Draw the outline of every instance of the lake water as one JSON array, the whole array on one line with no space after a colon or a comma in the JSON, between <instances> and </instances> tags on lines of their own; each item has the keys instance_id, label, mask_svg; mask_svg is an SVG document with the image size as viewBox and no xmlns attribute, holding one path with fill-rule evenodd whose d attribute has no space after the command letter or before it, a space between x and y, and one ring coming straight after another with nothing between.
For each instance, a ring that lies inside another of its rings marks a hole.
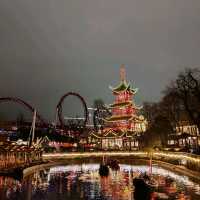
<instances>
[{"instance_id":1,"label":"lake water","mask_svg":"<svg viewBox=\"0 0 200 200\"><path fill-rule=\"evenodd\" d=\"M70 164L53 167L39 171L37 171L30 176L26 177L24 180L20 181L7 177L0 177L0 200L78 200L130 200L134 199L134 190L133 181L134 177L149 171L149 167L146 165L120 164L120 171L116 172L111 170L108 177L101 178L98 173L99 165L98 163L87 163L83 164ZM153 168L153 179L161 186L153 188L155 192L160 192L164 199L176 199L183 200L185 199L200 200L200 185L194 182L187 177L178 174L155 165Z\"/></svg>"}]
</instances>

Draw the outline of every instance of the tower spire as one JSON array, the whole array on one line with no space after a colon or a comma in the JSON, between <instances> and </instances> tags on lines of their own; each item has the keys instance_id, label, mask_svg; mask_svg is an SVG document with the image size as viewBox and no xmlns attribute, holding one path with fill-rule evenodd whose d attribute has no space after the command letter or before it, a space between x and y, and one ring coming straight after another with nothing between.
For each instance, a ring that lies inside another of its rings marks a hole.
<instances>
[{"instance_id":1,"label":"tower spire","mask_svg":"<svg viewBox=\"0 0 200 200\"><path fill-rule=\"evenodd\" d=\"M126 76L125 65L123 64L121 64L120 69L120 79L121 81L125 81L126 80Z\"/></svg>"}]
</instances>

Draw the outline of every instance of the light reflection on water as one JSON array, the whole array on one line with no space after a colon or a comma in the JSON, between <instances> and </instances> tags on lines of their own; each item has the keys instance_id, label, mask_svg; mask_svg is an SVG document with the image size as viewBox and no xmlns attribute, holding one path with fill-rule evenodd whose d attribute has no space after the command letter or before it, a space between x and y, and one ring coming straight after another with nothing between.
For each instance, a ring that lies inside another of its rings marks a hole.
<instances>
[{"instance_id":1,"label":"light reflection on water","mask_svg":"<svg viewBox=\"0 0 200 200\"><path fill-rule=\"evenodd\" d=\"M0 177L0 200L44 200L57 200L55 199L64 200L64 199L77 200L81 199L88 200L132 200L134 195L133 179L141 173L149 172L149 167L145 165L131 165L121 164L119 172L110 171L109 177L105 178L100 178L98 172L99 164L77 164L75 165L70 165L53 167L49 169L45 169L37 172L20 182L7 177ZM182 176L178 174L160 167L154 165L153 170L153 174L154 180L162 186L162 187L157 188L157 192L167 193L168 199L176 199L183 200L185 199L200 200L200 185L192 181L186 176ZM166 177L170 177L175 181L169 186L166 185Z\"/></svg>"}]
</instances>

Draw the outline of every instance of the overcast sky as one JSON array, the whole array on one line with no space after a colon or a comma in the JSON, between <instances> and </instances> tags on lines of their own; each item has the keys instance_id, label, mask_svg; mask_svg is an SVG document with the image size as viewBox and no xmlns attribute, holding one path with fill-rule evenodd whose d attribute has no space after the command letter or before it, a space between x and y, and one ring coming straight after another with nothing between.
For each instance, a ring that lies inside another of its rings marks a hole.
<instances>
[{"instance_id":1,"label":"overcast sky","mask_svg":"<svg viewBox=\"0 0 200 200\"><path fill-rule=\"evenodd\" d=\"M137 105L145 101L157 101L161 96L161 92L169 81L175 77L178 72L188 66L199 66L200 62L200 0L13 0L0 0L0 96L17 96L31 103L47 118L52 118L59 98L68 91L75 91L80 93L90 106L95 98L102 98L107 104L112 103L113 99L111 92L108 88L109 85L116 86L119 81L119 67L122 62L126 65L127 77L139 90L136 99Z\"/></svg>"}]
</instances>

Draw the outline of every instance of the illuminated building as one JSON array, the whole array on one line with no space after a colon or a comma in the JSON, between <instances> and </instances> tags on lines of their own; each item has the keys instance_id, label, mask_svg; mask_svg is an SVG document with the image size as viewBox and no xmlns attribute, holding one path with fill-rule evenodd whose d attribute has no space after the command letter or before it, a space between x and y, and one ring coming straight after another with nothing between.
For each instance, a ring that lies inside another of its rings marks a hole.
<instances>
[{"instance_id":1,"label":"illuminated building","mask_svg":"<svg viewBox=\"0 0 200 200\"><path fill-rule=\"evenodd\" d=\"M129 149L127 150L138 148L139 144L137 134L146 131L147 123L143 116L138 116L138 112L140 108L136 106L133 99L135 94L137 93L138 89L132 88L131 84L126 81L125 65L121 65L120 70L120 83L116 88L110 87L115 99L113 104L109 105L109 109L111 110L112 115L104 119L106 123L105 127L100 133L96 134L97 133L92 133L92 135L101 140L101 148L104 149Z\"/></svg>"},{"instance_id":2,"label":"illuminated building","mask_svg":"<svg viewBox=\"0 0 200 200\"><path fill-rule=\"evenodd\" d=\"M168 147L171 148L177 148L177 147L181 150L185 148L186 147L191 149L197 147L197 143L200 147L200 137L198 127L192 123L187 119L179 121L175 127L174 132L173 134L168 135Z\"/></svg>"},{"instance_id":3,"label":"illuminated building","mask_svg":"<svg viewBox=\"0 0 200 200\"><path fill-rule=\"evenodd\" d=\"M5 171L6 171L9 169L16 168L20 166L24 166L27 165L27 166L32 163L37 161L41 161L42 159L42 152L43 150L38 146L33 146L29 147L26 145L18 145L17 143L8 141L2 141L1 139L0 144L0 172Z\"/></svg>"},{"instance_id":4,"label":"illuminated building","mask_svg":"<svg viewBox=\"0 0 200 200\"><path fill-rule=\"evenodd\" d=\"M179 121L177 126L175 128L176 133L187 133L191 135L192 136L194 136L199 135L199 131L197 125L195 125L188 120L182 121L184 120L180 121Z\"/></svg>"}]
</instances>

